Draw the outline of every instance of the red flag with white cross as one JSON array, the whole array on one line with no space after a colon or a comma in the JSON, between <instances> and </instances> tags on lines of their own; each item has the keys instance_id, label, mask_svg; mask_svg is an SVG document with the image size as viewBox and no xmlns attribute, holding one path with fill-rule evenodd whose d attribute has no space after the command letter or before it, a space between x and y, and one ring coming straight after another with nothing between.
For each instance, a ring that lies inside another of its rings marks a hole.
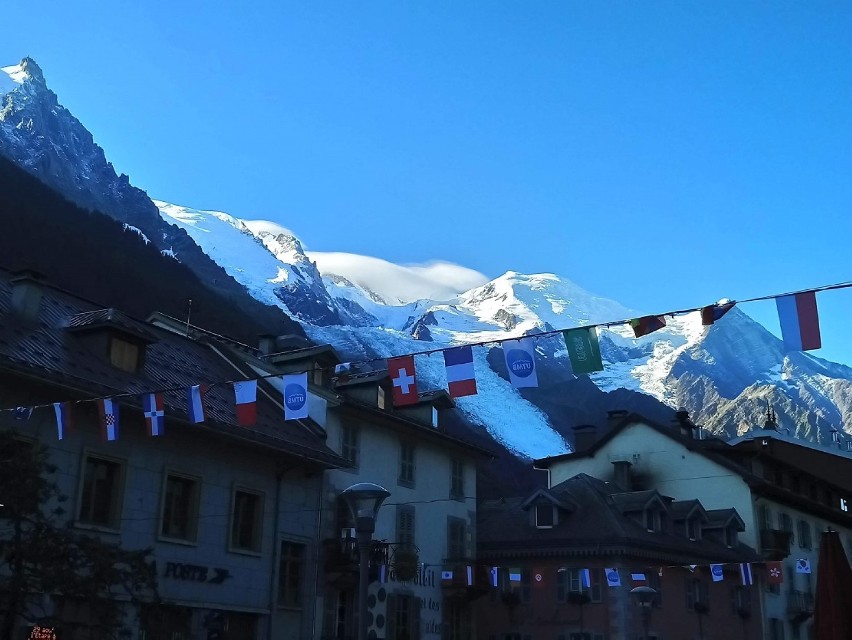
<instances>
[{"instance_id":1,"label":"red flag with white cross","mask_svg":"<svg viewBox=\"0 0 852 640\"><path fill-rule=\"evenodd\" d=\"M394 406L403 406L417 403L419 398L416 383L414 360L414 355L388 359L387 362L388 372L392 386L392 397Z\"/></svg>"}]
</instances>

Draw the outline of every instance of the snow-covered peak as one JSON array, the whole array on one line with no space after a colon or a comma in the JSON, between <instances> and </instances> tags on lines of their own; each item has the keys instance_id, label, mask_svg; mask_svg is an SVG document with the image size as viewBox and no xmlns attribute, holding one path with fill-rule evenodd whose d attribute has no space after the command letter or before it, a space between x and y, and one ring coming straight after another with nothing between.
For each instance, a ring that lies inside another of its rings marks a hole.
<instances>
[{"instance_id":1,"label":"snow-covered peak","mask_svg":"<svg viewBox=\"0 0 852 640\"><path fill-rule=\"evenodd\" d=\"M8 93L22 85L29 80L40 84L44 84L44 77L41 69L33 59L28 57L21 60L21 62L15 65L0 67L0 94Z\"/></svg>"}]
</instances>

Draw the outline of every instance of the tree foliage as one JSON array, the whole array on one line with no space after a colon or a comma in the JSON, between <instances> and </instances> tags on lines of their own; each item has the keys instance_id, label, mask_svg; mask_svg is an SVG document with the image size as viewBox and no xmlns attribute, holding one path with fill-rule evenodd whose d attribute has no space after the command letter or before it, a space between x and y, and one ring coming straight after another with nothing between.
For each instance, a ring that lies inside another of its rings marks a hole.
<instances>
[{"instance_id":1,"label":"tree foliage","mask_svg":"<svg viewBox=\"0 0 852 640\"><path fill-rule=\"evenodd\" d=\"M39 443L18 439L12 431L0 431L0 577L0 640L12 640L16 624L51 626L62 626L68 638L114 638L122 635L126 602L136 605L157 600L156 575L147 549L130 551L74 528L64 507L66 500L53 477L57 469L50 461L48 451Z\"/></svg>"}]
</instances>

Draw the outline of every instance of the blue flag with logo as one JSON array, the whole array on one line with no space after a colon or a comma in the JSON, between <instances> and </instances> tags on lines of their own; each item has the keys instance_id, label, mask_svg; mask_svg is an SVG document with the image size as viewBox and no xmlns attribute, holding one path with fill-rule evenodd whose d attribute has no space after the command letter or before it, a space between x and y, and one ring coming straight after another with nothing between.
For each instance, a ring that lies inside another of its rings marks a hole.
<instances>
[{"instance_id":1,"label":"blue flag with logo","mask_svg":"<svg viewBox=\"0 0 852 640\"><path fill-rule=\"evenodd\" d=\"M528 337L518 340L507 340L502 343L505 360L511 384L518 388L538 387L535 360L535 352L534 341Z\"/></svg>"},{"instance_id":2,"label":"blue flag with logo","mask_svg":"<svg viewBox=\"0 0 852 640\"><path fill-rule=\"evenodd\" d=\"M304 418L308 418L308 391L307 372L300 372L302 373L283 375L283 393L285 420L290 420Z\"/></svg>"}]
</instances>

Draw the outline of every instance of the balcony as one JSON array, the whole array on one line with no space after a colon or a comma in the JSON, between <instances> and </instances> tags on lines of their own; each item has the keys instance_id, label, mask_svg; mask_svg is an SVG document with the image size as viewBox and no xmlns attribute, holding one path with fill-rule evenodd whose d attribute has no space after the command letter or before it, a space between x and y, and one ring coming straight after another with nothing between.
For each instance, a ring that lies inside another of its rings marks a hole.
<instances>
[{"instance_id":1,"label":"balcony","mask_svg":"<svg viewBox=\"0 0 852 640\"><path fill-rule=\"evenodd\" d=\"M469 602L483 596L491 590L491 584L490 567L475 564L474 559L458 559L444 560L444 570L453 570L453 578L450 582L442 580L441 584L444 598L458 602ZM468 567L471 567L471 575L468 579Z\"/></svg>"},{"instance_id":2,"label":"balcony","mask_svg":"<svg viewBox=\"0 0 852 640\"><path fill-rule=\"evenodd\" d=\"M791 590L787 596L787 613L790 621L796 624L803 622L813 615L814 607L814 596L811 592Z\"/></svg>"},{"instance_id":3,"label":"balcony","mask_svg":"<svg viewBox=\"0 0 852 640\"><path fill-rule=\"evenodd\" d=\"M760 529L760 545L761 551L765 559L777 561L782 560L789 556L792 533L787 531L772 529Z\"/></svg>"}]
</instances>

